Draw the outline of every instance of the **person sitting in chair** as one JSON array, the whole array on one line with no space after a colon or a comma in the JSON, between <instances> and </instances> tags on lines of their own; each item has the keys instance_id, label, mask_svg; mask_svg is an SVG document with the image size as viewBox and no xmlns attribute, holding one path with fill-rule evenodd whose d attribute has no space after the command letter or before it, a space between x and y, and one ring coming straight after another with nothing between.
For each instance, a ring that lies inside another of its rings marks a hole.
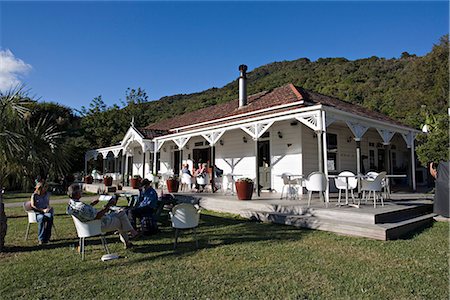
<instances>
[{"instance_id":1,"label":"person sitting in chair","mask_svg":"<svg viewBox=\"0 0 450 300\"><path fill-rule=\"evenodd\" d=\"M201 166L199 163L199 167L195 172L195 177L197 178L195 188L197 192L202 192L204 189L206 185L206 183L204 184L199 184L198 182L198 178L202 178L202 179L206 180L207 176L207 165L206 163L202 163Z\"/></svg>"},{"instance_id":2,"label":"person sitting in chair","mask_svg":"<svg viewBox=\"0 0 450 300\"><path fill-rule=\"evenodd\" d=\"M110 212L110 207L116 205L118 199L113 197L100 211L92 207L100 201L95 199L90 205L82 202L80 200L82 193L80 185L76 184L72 184L68 189L68 194L70 198L67 210L67 214L72 215L82 222L88 222L97 219L101 219L101 228L102 232L118 231L120 240L123 242L125 249L131 247L132 245L129 239L138 236L138 232L132 227L125 211L114 212ZM129 237L128 233L132 234Z\"/></svg>"},{"instance_id":3,"label":"person sitting in chair","mask_svg":"<svg viewBox=\"0 0 450 300\"><path fill-rule=\"evenodd\" d=\"M136 228L136 219L139 218L141 219L148 216L151 220L151 225L152 231L157 231L157 221L154 217L154 214L157 208L158 202L158 196L156 192L151 185L151 181L147 179L144 179L141 184L141 189L139 197L138 204L134 207L128 210L130 220L133 227Z\"/></svg>"},{"instance_id":4,"label":"person sitting in chair","mask_svg":"<svg viewBox=\"0 0 450 300\"><path fill-rule=\"evenodd\" d=\"M35 190L31 197L30 205L33 210L37 213L36 217L38 224L38 240L39 244L45 244L49 242L51 235L52 226L53 222L53 208L49 204L49 194L47 191L48 185L45 181L41 180L36 184Z\"/></svg>"}]
</instances>

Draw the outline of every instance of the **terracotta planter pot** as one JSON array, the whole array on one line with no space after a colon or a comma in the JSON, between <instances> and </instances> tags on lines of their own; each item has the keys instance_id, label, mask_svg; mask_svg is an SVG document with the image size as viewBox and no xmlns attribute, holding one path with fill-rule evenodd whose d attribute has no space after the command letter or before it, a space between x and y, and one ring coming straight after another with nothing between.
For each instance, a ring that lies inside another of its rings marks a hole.
<instances>
[{"instance_id":1,"label":"terracotta planter pot","mask_svg":"<svg viewBox=\"0 0 450 300\"><path fill-rule=\"evenodd\" d=\"M104 177L104 182L105 186L111 186L112 184L112 177Z\"/></svg>"},{"instance_id":2,"label":"terracotta planter pot","mask_svg":"<svg viewBox=\"0 0 450 300\"><path fill-rule=\"evenodd\" d=\"M138 189L140 187L141 179L139 178L131 178L130 181L131 187L134 189Z\"/></svg>"},{"instance_id":3,"label":"terracotta planter pot","mask_svg":"<svg viewBox=\"0 0 450 300\"><path fill-rule=\"evenodd\" d=\"M235 182L236 192L237 190L237 195L239 200L251 200L253 192L253 183L243 181L241 182Z\"/></svg>"},{"instance_id":4,"label":"terracotta planter pot","mask_svg":"<svg viewBox=\"0 0 450 300\"><path fill-rule=\"evenodd\" d=\"M166 181L168 192L173 193L178 192L179 183L178 180L172 179L170 180L166 180Z\"/></svg>"},{"instance_id":5,"label":"terracotta planter pot","mask_svg":"<svg viewBox=\"0 0 450 300\"><path fill-rule=\"evenodd\" d=\"M93 182L93 177L91 176L85 176L84 178L84 182L87 184L92 184Z\"/></svg>"}]
</instances>

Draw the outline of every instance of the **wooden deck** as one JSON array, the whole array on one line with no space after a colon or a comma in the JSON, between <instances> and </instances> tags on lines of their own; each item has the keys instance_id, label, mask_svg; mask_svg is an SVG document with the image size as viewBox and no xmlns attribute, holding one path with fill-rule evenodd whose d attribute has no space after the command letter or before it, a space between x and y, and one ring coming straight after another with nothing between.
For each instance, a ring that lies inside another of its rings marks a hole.
<instances>
[{"instance_id":1,"label":"wooden deck","mask_svg":"<svg viewBox=\"0 0 450 300\"><path fill-rule=\"evenodd\" d=\"M234 213L250 219L311 229L328 231L340 234L382 240L398 239L409 235L420 229L432 224L433 219L431 195L417 194L393 194L390 201L386 201L384 207L377 205L375 209L372 202L361 204L360 208L345 206L337 206L337 196L332 193L328 208L316 197L308 208L306 199L294 200L279 200L279 194L263 193L260 198L244 201L238 200L236 196L225 196L221 194L206 194L176 193L177 198L200 203L201 207L214 211Z\"/></svg>"},{"instance_id":2,"label":"wooden deck","mask_svg":"<svg viewBox=\"0 0 450 300\"><path fill-rule=\"evenodd\" d=\"M416 193L395 193L391 195L391 200L386 202L383 208L379 203L375 209L372 202L366 204L362 203L360 208L345 206L337 206L337 194L330 194L330 201L328 208L317 198L313 198L310 208L307 204L307 197L303 194L303 199L293 200L280 200L280 194L274 193L262 193L260 197L245 201L238 200L237 196L225 195L218 193L199 193L181 192L174 194L180 201L199 203L202 208L214 211L238 214L246 218L258 221L275 223L317 230L322 230L340 234L382 240L388 240L401 238L432 224L436 215L432 213L432 199L433 195ZM86 190L96 193L105 189L103 184L83 185ZM129 187L123 187L123 191L138 193L138 190L134 190ZM162 190L158 190L159 195ZM345 202L344 198L341 203Z\"/></svg>"}]
</instances>

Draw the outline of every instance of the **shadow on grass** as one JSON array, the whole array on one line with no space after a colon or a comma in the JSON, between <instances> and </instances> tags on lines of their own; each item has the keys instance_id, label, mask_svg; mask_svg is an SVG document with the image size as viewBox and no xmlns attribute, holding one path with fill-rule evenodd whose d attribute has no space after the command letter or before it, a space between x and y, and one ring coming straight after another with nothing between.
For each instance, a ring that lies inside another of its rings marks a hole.
<instances>
[{"instance_id":1,"label":"shadow on grass","mask_svg":"<svg viewBox=\"0 0 450 300\"><path fill-rule=\"evenodd\" d=\"M170 221L165 216L160 222L162 225L158 234L147 236L141 236L134 246L129 251L136 253L162 253L152 258L155 259L167 256L176 256L193 254L198 250L219 247L227 245L266 241L277 241L296 240L313 231L307 230L300 230L294 227L272 224L264 224L243 219L236 219L211 215L202 213L199 226L197 229L197 235L199 243L199 249L196 248L194 237L192 230L182 231L179 236L179 241L177 250L173 250L174 234ZM42 245L8 246L3 250L8 253L32 252L45 249L74 248L78 245L78 237L72 237L70 238L55 238L48 244ZM86 250L91 246L101 246L101 241L99 237L93 237L86 240ZM108 244L121 243L118 236L110 233L106 238ZM142 258L130 260L129 263L133 263L148 260L148 255ZM142 245L141 243L147 241L152 241L156 243ZM170 242L162 242L163 239L170 240Z\"/></svg>"},{"instance_id":2,"label":"shadow on grass","mask_svg":"<svg viewBox=\"0 0 450 300\"><path fill-rule=\"evenodd\" d=\"M171 243L160 243L148 245L137 245L129 251L136 253L140 253L144 254L151 253L161 253L151 258L150 259L159 259L165 257L176 257L189 255L203 249L210 249L235 244L243 244L255 242L299 240L307 234L311 233L311 230L302 230L292 227L274 224L263 224L246 220L241 220L208 215L201 215L201 222L197 230L197 234L199 245L197 250L195 243L194 235L191 230L181 233L176 251L173 249L174 233L171 228L166 228L159 234L155 236L145 237L141 240L157 239L158 238L170 239ZM130 260L127 264L132 264L150 260L147 256ZM190 241L180 242L180 239L188 239Z\"/></svg>"}]
</instances>

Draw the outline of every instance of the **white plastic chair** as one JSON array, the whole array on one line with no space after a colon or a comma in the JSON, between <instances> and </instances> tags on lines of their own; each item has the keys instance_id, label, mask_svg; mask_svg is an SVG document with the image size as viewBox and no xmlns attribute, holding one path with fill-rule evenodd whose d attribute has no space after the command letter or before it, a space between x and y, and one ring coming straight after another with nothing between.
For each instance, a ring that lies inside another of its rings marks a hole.
<instances>
[{"instance_id":1,"label":"white plastic chair","mask_svg":"<svg viewBox=\"0 0 450 300\"><path fill-rule=\"evenodd\" d=\"M231 174L227 174L223 176L222 181L223 194L226 195L228 192L229 190L230 194L233 194L233 177Z\"/></svg>"},{"instance_id":2,"label":"white plastic chair","mask_svg":"<svg viewBox=\"0 0 450 300\"><path fill-rule=\"evenodd\" d=\"M178 233L180 229L192 229L194 233L196 244L197 249L198 247L198 242L196 232L196 227L198 227L200 215L200 211L198 207L188 203L183 203L177 205L173 207L171 212L169 212L170 217L172 224L172 226L175 230L175 236L174 249L176 249L178 238Z\"/></svg>"},{"instance_id":3,"label":"white plastic chair","mask_svg":"<svg viewBox=\"0 0 450 300\"><path fill-rule=\"evenodd\" d=\"M79 240L80 252L82 256L82 260L84 260L85 252L85 238L97 236L100 236L103 246L108 255L110 254L104 235L104 234L101 230L101 221L100 219L87 222L82 222L74 216L72 216L76 229Z\"/></svg>"},{"instance_id":4,"label":"white plastic chair","mask_svg":"<svg viewBox=\"0 0 450 300\"><path fill-rule=\"evenodd\" d=\"M390 188L389 179L385 177L381 182L384 194L384 198L390 198ZM379 174L379 173L371 171L366 174L366 177L370 180L374 180Z\"/></svg>"},{"instance_id":5,"label":"white plastic chair","mask_svg":"<svg viewBox=\"0 0 450 300\"><path fill-rule=\"evenodd\" d=\"M379 195L382 206L384 206L382 191L383 187L382 182L384 181L386 174L386 172L382 172L377 175L375 179L372 180L368 179L361 179L361 190L363 193L363 199L364 197L367 204L367 200L370 199L370 196L373 191L374 205L375 209L376 207L376 202ZM365 196L366 191L367 193L368 191L367 199Z\"/></svg>"},{"instance_id":6,"label":"white plastic chair","mask_svg":"<svg viewBox=\"0 0 450 300\"><path fill-rule=\"evenodd\" d=\"M185 187L190 189L192 185L192 176L186 173L183 173L181 176L181 191L185 190L183 188Z\"/></svg>"},{"instance_id":7,"label":"white plastic chair","mask_svg":"<svg viewBox=\"0 0 450 300\"><path fill-rule=\"evenodd\" d=\"M291 174L287 173L283 173L281 176L284 185L283 185L281 194L280 199L282 199L285 188L286 186L288 190L285 194L285 196L288 200L288 198L293 199L297 199L298 197L298 190L297 186L301 186L301 181L298 179L289 179Z\"/></svg>"},{"instance_id":8,"label":"white plastic chair","mask_svg":"<svg viewBox=\"0 0 450 300\"><path fill-rule=\"evenodd\" d=\"M322 192L322 194L325 200L326 206L327 208L328 204L325 194L327 184L327 180L325 174L321 172L312 172L304 182L305 182L305 186L308 191L308 206L310 206L310 202L312 197L312 192L319 192L319 196Z\"/></svg>"},{"instance_id":9,"label":"white plastic chair","mask_svg":"<svg viewBox=\"0 0 450 300\"><path fill-rule=\"evenodd\" d=\"M339 173L337 178L336 176L335 181L335 185L339 192L338 201L338 205L340 205L341 198L343 189L345 191L349 190L351 193L352 198L355 203L355 199L353 190L357 187L358 183L358 181L356 177L355 178L355 174L349 171L344 171L340 173ZM346 177L339 177L340 176L348 176Z\"/></svg>"},{"instance_id":10,"label":"white plastic chair","mask_svg":"<svg viewBox=\"0 0 450 300\"><path fill-rule=\"evenodd\" d=\"M30 224L36 223L37 225L37 212L36 212L33 210L32 209L29 201L27 201L23 203L23 206L24 210L27 214L28 218L28 223L25 235L25 240L29 239L28 238L30 226ZM56 237L57 235L56 228L53 222L53 227Z\"/></svg>"}]
</instances>

